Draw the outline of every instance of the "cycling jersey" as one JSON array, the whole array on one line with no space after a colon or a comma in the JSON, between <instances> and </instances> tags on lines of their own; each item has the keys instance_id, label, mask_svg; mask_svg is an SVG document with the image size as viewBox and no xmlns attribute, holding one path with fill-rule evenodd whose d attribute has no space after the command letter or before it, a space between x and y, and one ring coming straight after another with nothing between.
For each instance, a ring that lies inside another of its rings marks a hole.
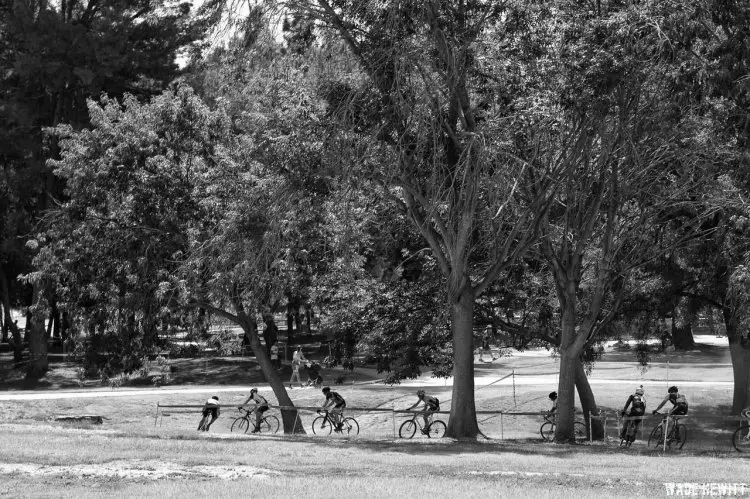
<instances>
[{"instance_id":1,"label":"cycling jersey","mask_svg":"<svg viewBox=\"0 0 750 499\"><path fill-rule=\"evenodd\" d=\"M642 395L632 394L628 399L624 408L622 412L627 412L629 406L632 406L631 415L641 415L645 413L645 409L646 405L645 403L645 399Z\"/></svg>"},{"instance_id":2,"label":"cycling jersey","mask_svg":"<svg viewBox=\"0 0 750 499\"><path fill-rule=\"evenodd\" d=\"M326 400L332 402L334 406L338 408L345 405L346 403L343 397L338 394L338 393L334 391L330 391L326 396Z\"/></svg>"},{"instance_id":3,"label":"cycling jersey","mask_svg":"<svg viewBox=\"0 0 750 499\"><path fill-rule=\"evenodd\" d=\"M436 397L428 396L430 395L425 395L422 400L423 400L426 405L426 409L427 408L432 411L438 411L439 409L439 401Z\"/></svg>"},{"instance_id":4,"label":"cycling jersey","mask_svg":"<svg viewBox=\"0 0 750 499\"><path fill-rule=\"evenodd\" d=\"M262 413L263 412L267 411L269 409L268 405L268 401L262 396L260 396L257 392L252 394L249 400L254 400L258 405L257 410Z\"/></svg>"}]
</instances>

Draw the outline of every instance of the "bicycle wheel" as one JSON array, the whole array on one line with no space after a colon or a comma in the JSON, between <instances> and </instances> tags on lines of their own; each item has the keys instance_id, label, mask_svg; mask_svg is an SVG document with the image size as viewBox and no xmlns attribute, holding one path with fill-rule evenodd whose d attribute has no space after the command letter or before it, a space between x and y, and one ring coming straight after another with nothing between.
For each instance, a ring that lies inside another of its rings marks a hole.
<instances>
[{"instance_id":1,"label":"bicycle wheel","mask_svg":"<svg viewBox=\"0 0 750 499\"><path fill-rule=\"evenodd\" d=\"M341 432L345 434L352 435L350 436L358 435L359 431L359 426L356 420L352 417L348 417L343 419L342 424L342 428Z\"/></svg>"},{"instance_id":2,"label":"bicycle wheel","mask_svg":"<svg viewBox=\"0 0 750 499\"><path fill-rule=\"evenodd\" d=\"M440 420L435 420L429 425L427 434L428 438L442 438L446 431L446 426L444 422Z\"/></svg>"},{"instance_id":3,"label":"bicycle wheel","mask_svg":"<svg viewBox=\"0 0 750 499\"><path fill-rule=\"evenodd\" d=\"M677 449L681 449L684 445L687 439L687 427L683 424L677 424L671 440L670 445L674 445Z\"/></svg>"},{"instance_id":4,"label":"bicycle wheel","mask_svg":"<svg viewBox=\"0 0 750 499\"><path fill-rule=\"evenodd\" d=\"M249 422L247 418L243 417L237 417L232 424L230 431L234 433L235 432L247 433L249 426Z\"/></svg>"},{"instance_id":5,"label":"bicycle wheel","mask_svg":"<svg viewBox=\"0 0 750 499\"><path fill-rule=\"evenodd\" d=\"M555 428L555 424L549 421L547 421L541 425L540 429L540 433L544 441L548 441L549 442L553 441L554 437Z\"/></svg>"},{"instance_id":6,"label":"bicycle wheel","mask_svg":"<svg viewBox=\"0 0 750 499\"><path fill-rule=\"evenodd\" d=\"M647 446L657 448L663 444L664 439L663 426L660 424L653 428L648 441Z\"/></svg>"},{"instance_id":7,"label":"bicycle wheel","mask_svg":"<svg viewBox=\"0 0 750 499\"><path fill-rule=\"evenodd\" d=\"M574 424L574 438L576 443L582 443L587 441L588 437L586 427L584 423L577 420Z\"/></svg>"},{"instance_id":8,"label":"bicycle wheel","mask_svg":"<svg viewBox=\"0 0 750 499\"><path fill-rule=\"evenodd\" d=\"M324 435L329 435L331 432L332 426L330 422L327 417L323 416L319 416L313 420L312 427L313 434Z\"/></svg>"},{"instance_id":9,"label":"bicycle wheel","mask_svg":"<svg viewBox=\"0 0 750 499\"><path fill-rule=\"evenodd\" d=\"M739 452L750 452L750 425L746 424L742 424L734 433L733 438L733 444L735 449Z\"/></svg>"},{"instance_id":10,"label":"bicycle wheel","mask_svg":"<svg viewBox=\"0 0 750 499\"><path fill-rule=\"evenodd\" d=\"M278 430L280 425L279 421L277 417L273 415L269 415L261 419L260 427L259 431L262 433L276 433Z\"/></svg>"},{"instance_id":11,"label":"bicycle wheel","mask_svg":"<svg viewBox=\"0 0 750 499\"><path fill-rule=\"evenodd\" d=\"M413 437L416 431L417 425L414 420L410 419L403 422L399 429L399 437L409 439Z\"/></svg>"}]
</instances>

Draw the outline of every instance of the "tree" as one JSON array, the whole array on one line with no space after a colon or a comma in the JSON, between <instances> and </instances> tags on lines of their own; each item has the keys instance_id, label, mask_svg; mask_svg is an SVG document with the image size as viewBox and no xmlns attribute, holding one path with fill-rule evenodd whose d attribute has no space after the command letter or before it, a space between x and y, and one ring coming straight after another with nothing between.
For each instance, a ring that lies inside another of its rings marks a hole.
<instances>
[{"instance_id":1,"label":"tree","mask_svg":"<svg viewBox=\"0 0 750 499\"><path fill-rule=\"evenodd\" d=\"M326 49L331 67L347 68L347 72L328 71L322 89L335 130L327 146L336 154L329 158L349 177L365 177L380 186L381 192L399 206L428 244L444 280L453 341L453 401L447 435L458 438L475 438L478 432L474 400L473 345L474 302L500 273L520 257L534 243L540 219L545 211L557 172L535 179L517 159L507 154L509 110L497 96L496 61L485 61L482 57L484 47L498 42L483 37L501 36L502 9L493 2L409 2L395 6L377 5L366 2L286 2L292 13L312 19L328 37L335 35L348 50L346 54L337 53L335 43ZM538 196L525 198L519 184L538 181Z\"/></svg>"},{"instance_id":2,"label":"tree","mask_svg":"<svg viewBox=\"0 0 750 499\"><path fill-rule=\"evenodd\" d=\"M191 21L188 4L175 1L70 0L59 2L14 0L2 4L0 16L0 109L4 110L0 118L0 159L6 172L14 171L11 199L17 200L9 209L28 226L36 225L46 210L52 208L64 189L46 165L47 158L57 158L58 146L55 138L45 138L43 128L64 123L80 128L87 125L86 99L103 91L119 97L125 91L141 96L154 95L179 73L174 60L178 51L202 36L202 28ZM46 291L35 286L27 303L32 311L29 332L31 357L27 376L39 378L47 369L45 317L47 305L42 299ZM9 280L15 279L16 269L7 266L5 254L0 261ZM7 234L9 241L15 237L25 238L24 232ZM23 257L27 265L32 255L25 253Z\"/></svg>"},{"instance_id":3,"label":"tree","mask_svg":"<svg viewBox=\"0 0 750 499\"><path fill-rule=\"evenodd\" d=\"M57 220L40 240L41 248L34 262L43 270L30 274L30 280L52 282L61 306L78 312L79 321L92 316L117 336L142 343L162 315L177 309L203 309L239 325L250 339L250 346L280 405L294 406L259 339L257 321L266 304L283 290L287 280L285 243L295 220L288 218L293 197L286 181L258 160L251 136L237 133L226 112L209 110L188 86L180 86L144 104L129 96L122 102L105 98L101 105L89 102L92 130L74 131L69 125L56 128L61 140L61 160L52 162L56 173L66 181L68 199L56 214ZM304 432L294 410L283 411L285 432Z\"/></svg>"}]
</instances>

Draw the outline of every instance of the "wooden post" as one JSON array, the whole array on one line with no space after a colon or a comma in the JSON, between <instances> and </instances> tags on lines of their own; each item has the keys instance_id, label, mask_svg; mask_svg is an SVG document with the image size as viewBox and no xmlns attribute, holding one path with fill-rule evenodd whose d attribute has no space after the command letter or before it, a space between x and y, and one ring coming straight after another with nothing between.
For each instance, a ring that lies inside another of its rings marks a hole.
<instances>
[{"instance_id":1,"label":"wooden post","mask_svg":"<svg viewBox=\"0 0 750 499\"><path fill-rule=\"evenodd\" d=\"M392 418L393 436L394 441L396 438L396 433L395 410L395 403L392 403Z\"/></svg>"}]
</instances>

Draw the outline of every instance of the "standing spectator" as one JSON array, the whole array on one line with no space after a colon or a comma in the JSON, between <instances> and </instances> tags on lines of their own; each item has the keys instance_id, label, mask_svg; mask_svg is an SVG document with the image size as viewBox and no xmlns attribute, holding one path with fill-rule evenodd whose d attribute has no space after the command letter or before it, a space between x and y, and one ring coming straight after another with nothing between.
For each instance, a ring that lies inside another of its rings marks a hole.
<instances>
[{"instance_id":1,"label":"standing spectator","mask_svg":"<svg viewBox=\"0 0 750 499\"><path fill-rule=\"evenodd\" d=\"M279 348L277 343L275 343L271 346L270 353L271 362L275 369L279 369L280 367L279 354Z\"/></svg>"},{"instance_id":2,"label":"standing spectator","mask_svg":"<svg viewBox=\"0 0 750 499\"><path fill-rule=\"evenodd\" d=\"M295 378L299 384L301 389L304 386L301 381L299 370L303 361L306 361L301 351L301 347L297 347L299 348L294 352L292 362L292 374L289 382L292 389L292 383L294 382Z\"/></svg>"},{"instance_id":3,"label":"standing spectator","mask_svg":"<svg viewBox=\"0 0 750 499\"><path fill-rule=\"evenodd\" d=\"M491 359L489 362L496 360L496 358L492 352L490 344L490 340L492 333L491 326L487 326L482 338L482 346L480 350L479 361L484 363L483 356L485 353L489 355Z\"/></svg>"}]
</instances>

